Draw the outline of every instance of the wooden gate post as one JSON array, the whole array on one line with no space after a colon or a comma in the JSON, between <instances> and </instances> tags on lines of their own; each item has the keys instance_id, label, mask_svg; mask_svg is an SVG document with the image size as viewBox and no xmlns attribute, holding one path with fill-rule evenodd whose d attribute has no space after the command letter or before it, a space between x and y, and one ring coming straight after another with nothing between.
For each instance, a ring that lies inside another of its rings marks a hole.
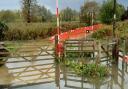
<instances>
[{"instance_id":1,"label":"wooden gate post","mask_svg":"<svg viewBox=\"0 0 128 89\"><path fill-rule=\"evenodd\" d=\"M58 56L58 35L55 35L55 57L57 60Z\"/></svg>"},{"instance_id":2,"label":"wooden gate post","mask_svg":"<svg viewBox=\"0 0 128 89\"><path fill-rule=\"evenodd\" d=\"M97 66L100 62L101 54L101 45L100 41L97 42L98 50L98 55L96 60L96 64Z\"/></svg>"},{"instance_id":3,"label":"wooden gate post","mask_svg":"<svg viewBox=\"0 0 128 89\"><path fill-rule=\"evenodd\" d=\"M117 39L113 41L116 43L114 45L113 43L112 54L113 63L118 65L119 52L119 40Z\"/></svg>"}]
</instances>

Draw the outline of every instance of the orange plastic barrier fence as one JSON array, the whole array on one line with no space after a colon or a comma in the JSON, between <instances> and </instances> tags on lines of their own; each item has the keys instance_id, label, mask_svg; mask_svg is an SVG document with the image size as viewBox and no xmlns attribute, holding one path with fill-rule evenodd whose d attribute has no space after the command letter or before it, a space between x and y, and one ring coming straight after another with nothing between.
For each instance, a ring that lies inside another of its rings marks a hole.
<instances>
[{"instance_id":1,"label":"orange plastic barrier fence","mask_svg":"<svg viewBox=\"0 0 128 89\"><path fill-rule=\"evenodd\" d=\"M67 32L61 33L59 36L59 40L62 41L66 40L70 38L76 38L85 36L87 34L86 31L95 31L99 29L99 27L100 29L102 25L101 24L97 24L99 25L95 25L86 27L77 28L73 30L71 30ZM54 37L56 36L52 36L50 39L51 42L54 42Z\"/></svg>"}]
</instances>

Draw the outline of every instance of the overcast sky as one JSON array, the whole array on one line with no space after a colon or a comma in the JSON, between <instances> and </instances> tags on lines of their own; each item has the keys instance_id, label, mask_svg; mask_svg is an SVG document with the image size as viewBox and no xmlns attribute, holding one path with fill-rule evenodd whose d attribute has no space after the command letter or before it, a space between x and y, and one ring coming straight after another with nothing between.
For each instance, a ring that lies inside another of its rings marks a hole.
<instances>
[{"instance_id":1,"label":"overcast sky","mask_svg":"<svg viewBox=\"0 0 128 89\"><path fill-rule=\"evenodd\" d=\"M21 8L21 2L20 4L21 0L0 0L0 10L4 9L4 10L8 9L15 10L20 10ZM79 10L81 5L83 5L84 1L88 1L86 0L59 0L59 8L62 9L68 6L69 7L71 7L73 9ZM37 0L38 2L38 4L43 5L47 8L51 10L53 12L55 12L56 8L55 10L56 6L55 3L56 5L56 0ZM122 4L126 7L128 6L128 0L117 0L118 2ZM102 0L94 0L98 2L98 3L102 3L104 1ZM87 0L90 1L92 0Z\"/></svg>"}]
</instances>

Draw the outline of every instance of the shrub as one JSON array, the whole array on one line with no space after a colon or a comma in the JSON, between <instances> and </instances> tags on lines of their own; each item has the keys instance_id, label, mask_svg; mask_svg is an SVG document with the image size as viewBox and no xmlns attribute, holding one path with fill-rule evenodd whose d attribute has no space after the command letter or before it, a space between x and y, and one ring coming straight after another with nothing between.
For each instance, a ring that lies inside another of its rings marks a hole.
<instances>
[{"instance_id":1,"label":"shrub","mask_svg":"<svg viewBox=\"0 0 128 89\"><path fill-rule=\"evenodd\" d=\"M123 21L125 22L118 22L117 25L116 32L117 36L121 38L125 38L128 37L128 21Z\"/></svg>"},{"instance_id":2,"label":"shrub","mask_svg":"<svg viewBox=\"0 0 128 89\"><path fill-rule=\"evenodd\" d=\"M128 21L124 21L122 22L118 22L116 23L116 27L115 31L116 37L121 38L128 38ZM112 25L104 25L102 29L100 29L94 33L92 35L93 38L102 39L107 37L108 36L112 36L112 28L113 30Z\"/></svg>"},{"instance_id":3,"label":"shrub","mask_svg":"<svg viewBox=\"0 0 128 89\"><path fill-rule=\"evenodd\" d=\"M106 26L102 28L92 34L92 37L97 39L101 39L105 38L109 36L112 36L112 27L110 26Z\"/></svg>"},{"instance_id":4,"label":"shrub","mask_svg":"<svg viewBox=\"0 0 128 89\"><path fill-rule=\"evenodd\" d=\"M3 40L5 36L5 32L8 30L8 26L4 23L0 22L0 40Z\"/></svg>"},{"instance_id":5,"label":"shrub","mask_svg":"<svg viewBox=\"0 0 128 89\"><path fill-rule=\"evenodd\" d=\"M74 70L76 74L77 73L79 75L83 75L89 77L104 77L108 75L109 73L109 71L107 67L102 65L90 64L79 64L73 61L66 61L66 66L73 70L73 72Z\"/></svg>"}]
</instances>

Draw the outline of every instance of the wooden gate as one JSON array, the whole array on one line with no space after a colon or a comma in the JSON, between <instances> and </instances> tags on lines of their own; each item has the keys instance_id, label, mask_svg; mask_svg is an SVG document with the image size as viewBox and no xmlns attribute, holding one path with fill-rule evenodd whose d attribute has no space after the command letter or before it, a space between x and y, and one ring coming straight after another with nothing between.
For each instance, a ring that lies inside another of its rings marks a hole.
<instances>
[{"instance_id":1,"label":"wooden gate","mask_svg":"<svg viewBox=\"0 0 128 89\"><path fill-rule=\"evenodd\" d=\"M72 53L72 54L76 53L80 55L78 56L83 56L84 53L92 53L94 57L94 53L98 51L96 48L98 48L96 46L96 42L92 39L87 39L85 40L69 40L65 41L64 46L64 57L67 57L68 53Z\"/></svg>"},{"instance_id":2,"label":"wooden gate","mask_svg":"<svg viewBox=\"0 0 128 89\"><path fill-rule=\"evenodd\" d=\"M4 47L4 49L8 50L10 54L9 56L5 57L1 57L1 59L6 59L5 67L7 67L7 71L6 71L9 76L7 77L10 77L11 75L12 79L9 83L7 83L5 87L9 86L10 87L18 87L31 85L43 83L54 82L55 76L55 69L54 60L55 58L53 46L49 44L45 44L42 42L33 42L29 41L31 42L5 42ZM1 52L1 54L6 54L6 52Z\"/></svg>"}]
</instances>

